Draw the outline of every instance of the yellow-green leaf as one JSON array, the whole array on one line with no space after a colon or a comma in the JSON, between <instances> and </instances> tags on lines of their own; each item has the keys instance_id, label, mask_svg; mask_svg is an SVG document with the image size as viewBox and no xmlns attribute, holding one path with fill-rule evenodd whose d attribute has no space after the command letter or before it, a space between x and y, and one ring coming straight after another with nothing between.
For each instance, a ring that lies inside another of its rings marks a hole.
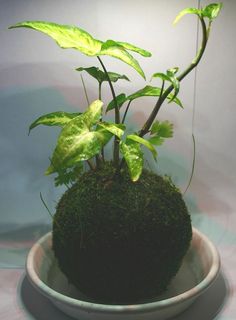
<instances>
[{"instance_id":1,"label":"yellow-green leaf","mask_svg":"<svg viewBox=\"0 0 236 320\"><path fill-rule=\"evenodd\" d=\"M46 172L48 174L70 167L76 164L81 161L87 160L97 154L105 144L109 141L113 134L102 128L98 128L94 132L92 127L100 120L102 112L102 104L103 104L100 100L96 100L91 104L86 112L79 116L71 120L62 130L57 142L57 145L53 153L50 166Z\"/></svg>"},{"instance_id":2,"label":"yellow-green leaf","mask_svg":"<svg viewBox=\"0 0 236 320\"><path fill-rule=\"evenodd\" d=\"M201 10L200 10L196 8L187 8L183 10L177 15L177 16L174 21L173 24L176 24L181 18L187 14L195 14L199 16L201 16Z\"/></svg>"},{"instance_id":3,"label":"yellow-green leaf","mask_svg":"<svg viewBox=\"0 0 236 320\"><path fill-rule=\"evenodd\" d=\"M33 29L44 33L54 39L61 48L72 48L76 49L89 56L93 56L97 55L101 48L102 42L93 38L89 33L82 29L72 25L63 25L51 22L41 21L26 21L15 24L9 28L17 28L24 27Z\"/></svg>"},{"instance_id":4,"label":"yellow-green leaf","mask_svg":"<svg viewBox=\"0 0 236 320\"><path fill-rule=\"evenodd\" d=\"M74 118L80 115L82 113L70 113L60 111L54 112L43 115L38 118L30 125L29 130L29 134L31 130L39 125L54 126L58 126L62 127L64 126L70 121Z\"/></svg>"},{"instance_id":5,"label":"yellow-green leaf","mask_svg":"<svg viewBox=\"0 0 236 320\"><path fill-rule=\"evenodd\" d=\"M143 145L149 149L152 153L155 160L156 160L157 156L157 152L156 150L150 142L139 136L134 134L131 134L126 137L127 140L131 140L139 143Z\"/></svg>"},{"instance_id":6,"label":"yellow-green leaf","mask_svg":"<svg viewBox=\"0 0 236 320\"><path fill-rule=\"evenodd\" d=\"M84 122L88 127L89 128L95 124L99 121L102 115L102 110L103 102L99 100L96 100L92 102L85 113L81 116L83 116L82 118Z\"/></svg>"},{"instance_id":7,"label":"yellow-green leaf","mask_svg":"<svg viewBox=\"0 0 236 320\"><path fill-rule=\"evenodd\" d=\"M161 88L157 87L147 86L142 89L129 96L128 96L126 100L132 100L136 99L140 97L149 96L160 96L161 92ZM168 100L171 100L177 104L181 107L183 107L183 106L181 102L178 98L173 96L174 95L170 93L167 97Z\"/></svg>"},{"instance_id":8,"label":"yellow-green leaf","mask_svg":"<svg viewBox=\"0 0 236 320\"><path fill-rule=\"evenodd\" d=\"M209 18L211 21L215 19L219 14L222 8L223 4L224 3L213 3L207 6L203 9L202 10L202 16L205 17Z\"/></svg>"},{"instance_id":9,"label":"yellow-green leaf","mask_svg":"<svg viewBox=\"0 0 236 320\"><path fill-rule=\"evenodd\" d=\"M108 55L116 58L121 60L126 63L132 67L145 79L145 75L138 62L131 54L126 51L124 47L120 45L116 42L112 40L109 40L102 44L101 51L97 54L100 55Z\"/></svg>"},{"instance_id":10,"label":"yellow-green leaf","mask_svg":"<svg viewBox=\"0 0 236 320\"><path fill-rule=\"evenodd\" d=\"M124 134L125 126L124 124L118 124L105 122L101 122L100 121L99 126L105 129L114 135L116 135L120 140L123 134Z\"/></svg>"},{"instance_id":11,"label":"yellow-green leaf","mask_svg":"<svg viewBox=\"0 0 236 320\"><path fill-rule=\"evenodd\" d=\"M80 52L89 56L96 56L107 55L119 59L132 67L145 79L145 75L138 62L124 47L129 47L129 50L133 49L132 50L148 57L148 53L144 50L124 42L122 45L112 40L108 40L104 42L94 38L91 34L82 29L72 25L64 25L51 22L41 21L23 21L9 27L9 29L16 28L21 28L21 27L34 29L48 35L49 36L54 39L61 48L71 48L79 50Z\"/></svg>"},{"instance_id":12,"label":"yellow-green leaf","mask_svg":"<svg viewBox=\"0 0 236 320\"><path fill-rule=\"evenodd\" d=\"M120 150L123 155L128 167L131 179L134 182L138 180L142 172L143 166L143 152L141 151L140 144L137 142L130 140L126 140L128 141L121 141L120 144Z\"/></svg>"},{"instance_id":13,"label":"yellow-green leaf","mask_svg":"<svg viewBox=\"0 0 236 320\"><path fill-rule=\"evenodd\" d=\"M148 51L143 49L129 43L125 42L120 42L116 41L118 44L122 46L127 50L135 52L145 57L150 57L153 55Z\"/></svg>"}]
</instances>

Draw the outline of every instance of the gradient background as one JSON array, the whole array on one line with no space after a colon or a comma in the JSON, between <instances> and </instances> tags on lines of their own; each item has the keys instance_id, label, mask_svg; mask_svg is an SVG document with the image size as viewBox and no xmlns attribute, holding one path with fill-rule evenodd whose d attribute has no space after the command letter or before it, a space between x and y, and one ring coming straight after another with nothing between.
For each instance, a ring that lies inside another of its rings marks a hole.
<instances>
[{"instance_id":1,"label":"gradient background","mask_svg":"<svg viewBox=\"0 0 236 320\"><path fill-rule=\"evenodd\" d=\"M152 52L152 58L138 58L148 80L154 72L162 72L171 67L178 66L182 69L193 59L196 50L197 24L195 16L187 16L174 27L172 23L177 13L185 7L197 6L198 0L145 0L122 0L118 1L108 0L56 0L0 0L0 111L0 145L1 155L0 180L0 289L0 319L31 319L24 306L18 301L15 292L17 285L19 293L19 279L22 275L26 255L32 243L50 228L50 219L39 198L40 191L53 212L55 203L63 192L63 188L55 189L52 178L43 175L57 138L58 132L57 128L38 127L27 137L29 124L41 114L59 110L76 112L84 109L86 104L79 73L73 70L80 66L86 67L98 64L96 59L87 57L74 50L62 50L48 37L40 33L27 29L6 30L8 26L24 20L44 20L67 24L75 24L91 33L94 37L103 40L111 38L133 43ZM223 0L224 7L220 16L214 24L207 50L197 72L196 90L194 90L194 73L181 83L180 97L184 105L184 111L173 104L163 106L158 119L174 121L174 138L159 148L159 159L156 166L149 158L149 164L154 170L170 175L175 183L183 190L187 185L191 170L193 148L191 139L194 94L196 97L194 125L197 152L196 159L196 168L191 186L184 196L192 216L193 225L206 233L219 249L222 258L223 270L219 291L224 287L224 299L212 297L214 304L224 305L217 318L227 320L236 318L235 288L236 282L236 220L235 216L236 156L235 140L236 134L235 90L236 56L235 32L236 28L236 0ZM123 92L132 93L146 85L144 81L134 70L117 60L105 56L103 60L110 71L124 73L129 76L131 82L121 81L117 83L115 89L117 94ZM155 102L155 98L143 98L132 104L129 124L134 128L143 123ZM83 74L91 101L97 98L96 81ZM109 90L103 90L103 99L106 104L112 99ZM212 315L201 315L201 319L214 319L212 308ZM210 1L201 1L202 6L209 5ZM12 299L17 299L11 312ZM60 314L56 319L67 319ZM198 308L190 314L192 319Z\"/></svg>"}]
</instances>

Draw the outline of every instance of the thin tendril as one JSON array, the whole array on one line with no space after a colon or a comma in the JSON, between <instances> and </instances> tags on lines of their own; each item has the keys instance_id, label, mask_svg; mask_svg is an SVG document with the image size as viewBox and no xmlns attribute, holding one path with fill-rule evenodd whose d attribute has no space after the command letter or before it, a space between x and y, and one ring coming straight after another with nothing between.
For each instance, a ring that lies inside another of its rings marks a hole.
<instances>
[{"instance_id":1,"label":"thin tendril","mask_svg":"<svg viewBox=\"0 0 236 320\"><path fill-rule=\"evenodd\" d=\"M197 83L197 74L198 68L196 67L194 71L194 84L193 103L192 122L192 133L193 151L193 157L192 161L191 174L186 188L184 192L182 193L184 194L186 193L190 185L191 184L195 169L196 153L196 142L194 133L195 123L196 105L196 101ZM199 18L197 21L197 25L196 44L196 54L198 49L199 43ZM198 9L200 9L200 0L198 0Z\"/></svg>"},{"instance_id":2,"label":"thin tendril","mask_svg":"<svg viewBox=\"0 0 236 320\"><path fill-rule=\"evenodd\" d=\"M89 104L90 106L90 104L87 92L83 77L84 76L80 75L83 86L84 91L86 98L88 106Z\"/></svg>"}]
</instances>

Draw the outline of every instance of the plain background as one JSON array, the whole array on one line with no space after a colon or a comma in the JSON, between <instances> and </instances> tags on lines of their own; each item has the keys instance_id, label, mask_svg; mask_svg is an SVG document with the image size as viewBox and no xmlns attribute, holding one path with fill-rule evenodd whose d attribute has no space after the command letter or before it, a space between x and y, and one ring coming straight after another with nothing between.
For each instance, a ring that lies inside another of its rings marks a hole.
<instances>
[{"instance_id":1,"label":"plain background","mask_svg":"<svg viewBox=\"0 0 236 320\"><path fill-rule=\"evenodd\" d=\"M34 240L50 226L50 219L38 196L41 191L52 212L64 188L55 189L52 177L44 177L43 173L49 163L49 158L55 145L58 132L57 128L37 127L28 138L28 126L41 114L59 110L77 112L85 109L86 104L79 73L73 69L80 66L86 67L99 64L96 59L87 57L74 50L62 50L48 37L38 32L27 29L7 30L8 26L24 20L44 20L67 24L74 24L86 30L96 38L103 40L111 39L131 42L152 52L152 58L137 57L147 77L147 83L131 68L119 61L107 57L103 59L110 71L124 73L129 76L131 82L121 81L117 83L115 89L117 94L122 92L133 93L147 84L154 72L164 72L168 68L176 66L182 69L190 63L196 53L197 27L197 19L193 16L187 16L174 27L172 23L177 13L185 7L197 6L198 0L144 0L98 0L56 0L0 0L0 7L0 153L1 157L0 176L0 237L10 241L15 239ZM219 248L224 264L225 273L231 289L236 285L235 265L236 247L235 191L236 181L236 144L235 79L236 65L235 61L236 51L235 37L236 23L236 0L223 0L224 7L218 19L213 23L211 37L204 57L197 70L195 91L193 73L181 83L181 91L179 96L184 105L184 110L173 104L164 104L158 118L162 120L168 119L174 123L174 137L158 149L159 157L157 165L149 159L149 165L158 172L170 175L175 183L184 191L190 177L193 153L192 131L194 131L196 142L196 166L192 183L185 196L195 226L206 233ZM128 120L133 129L143 123L155 102L155 98L143 98L134 103ZM0 262L2 267L22 267L26 250L12 252L9 247L2 246ZM83 74L88 89L90 100L97 99L96 81ZM227 303L227 309L221 319L236 319L236 308L232 300ZM105 104L111 100L109 89L104 86L103 97ZM194 95L196 99L194 122L193 117ZM200 5L206 6L210 2L203 0Z\"/></svg>"}]
</instances>

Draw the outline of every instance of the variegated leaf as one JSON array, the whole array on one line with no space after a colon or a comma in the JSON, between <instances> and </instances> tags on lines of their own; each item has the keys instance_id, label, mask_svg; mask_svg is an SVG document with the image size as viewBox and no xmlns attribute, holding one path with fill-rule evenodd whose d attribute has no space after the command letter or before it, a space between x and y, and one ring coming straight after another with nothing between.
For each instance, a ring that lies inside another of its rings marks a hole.
<instances>
[{"instance_id":1,"label":"variegated leaf","mask_svg":"<svg viewBox=\"0 0 236 320\"><path fill-rule=\"evenodd\" d=\"M43 115L38 118L30 125L29 130L29 134L31 130L39 125L54 126L58 126L63 127L70 121L74 118L82 114L80 113L70 113L60 111L54 112Z\"/></svg>"},{"instance_id":2,"label":"variegated leaf","mask_svg":"<svg viewBox=\"0 0 236 320\"><path fill-rule=\"evenodd\" d=\"M143 153L140 147L140 143L130 140L126 140L125 142L123 141L120 142L120 150L123 155L128 167L131 179L134 182L138 180L142 172L143 166Z\"/></svg>"}]
</instances>

